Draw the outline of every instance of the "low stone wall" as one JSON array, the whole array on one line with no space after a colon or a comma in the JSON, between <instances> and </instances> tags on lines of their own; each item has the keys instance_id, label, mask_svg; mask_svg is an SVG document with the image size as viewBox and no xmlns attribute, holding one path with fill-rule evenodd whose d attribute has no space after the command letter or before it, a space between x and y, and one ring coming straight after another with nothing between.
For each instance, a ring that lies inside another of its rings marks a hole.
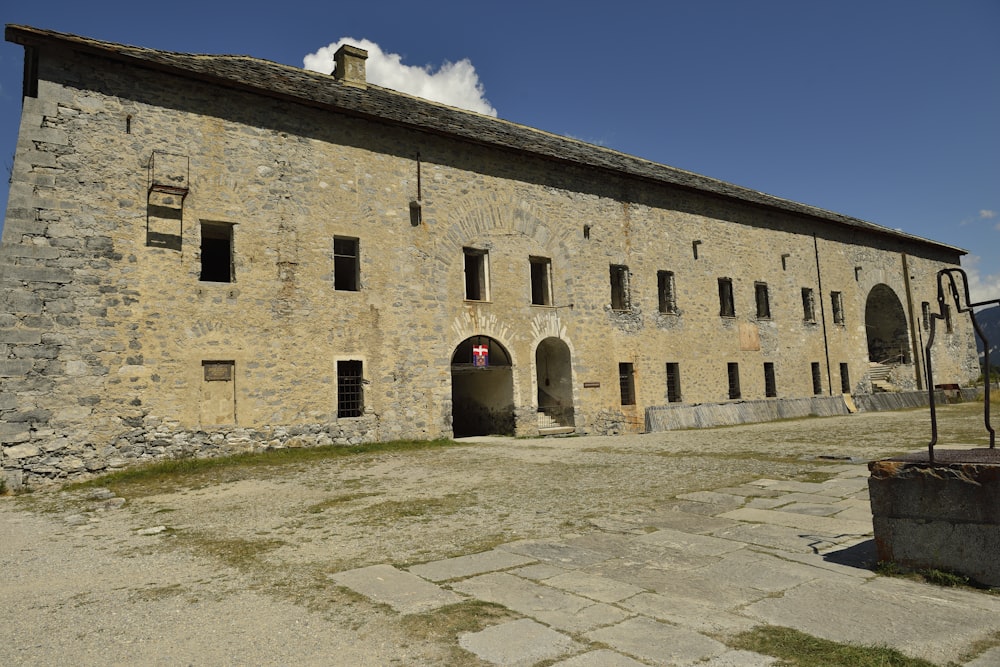
<instances>
[{"instance_id":1,"label":"low stone wall","mask_svg":"<svg viewBox=\"0 0 1000 667\"><path fill-rule=\"evenodd\" d=\"M646 409L646 428L648 432L733 425L771 421L781 419L814 416L832 416L850 414L842 396L838 396L791 399L769 399L712 404L654 406Z\"/></svg>"},{"instance_id":2,"label":"low stone wall","mask_svg":"<svg viewBox=\"0 0 1000 667\"><path fill-rule=\"evenodd\" d=\"M859 412L888 411L929 406L928 391L907 391L905 392L882 392L854 395L854 400ZM979 387L970 387L957 390L940 390L935 392L935 402L942 404L952 402L974 401L982 398L983 389Z\"/></svg>"},{"instance_id":3,"label":"low stone wall","mask_svg":"<svg viewBox=\"0 0 1000 667\"><path fill-rule=\"evenodd\" d=\"M1000 465L993 463L936 463L884 460L870 463L869 485L875 541L879 560L894 563L911 570L933 569L962 574L983 585L1000 587L1000 510Z\"/></svg>"},{"instance_id":4,"label":"low stone wall","mask_svg":"<svg viewBox=\"0 0 1000 667\"><path fill-rule=\"evenodd\" d=\"M123 468L154 460L192 457L203 458L282 448L333 445L352 445L379 440L378 416L366 415L361 417L327 424L312 424L262 429L233 428L224 430L200 431L184 430L167 421L148 416L141 425L123 433L113 442L100 446L90 444L78 445L66 442L60 448L47 450L33 444L24 444L0 449L0 478L9 489L16 490Z\"/></svg>"}]
</instances>

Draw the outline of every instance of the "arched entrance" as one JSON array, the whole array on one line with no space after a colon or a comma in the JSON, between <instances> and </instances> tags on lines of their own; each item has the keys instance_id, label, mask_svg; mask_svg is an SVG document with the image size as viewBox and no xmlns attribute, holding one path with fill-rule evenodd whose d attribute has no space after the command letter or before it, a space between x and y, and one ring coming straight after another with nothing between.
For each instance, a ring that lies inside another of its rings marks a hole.
<instances>
[{"instance_id":1,"label":"arched entrance","mask_svg":"<svg viewBox=\"0 0 1000 667\"><path fill-rule=\"evenodd\" d=\"M453 432L455 437L495 434L500 435L514 435L515 427L512 370L510 355L500 343L488 336L473 336L460 343L455 350L451 361L452 381L452 404Z\"/></svg>"},{"instance_id":2,"label":"arched entrance","mask_svg":"<svg viewBox=\"0 0 1000 667\"><path fill-rule=\"evenodd\" d=\"M568 345L558 338L550 337L541 341L536 349L535 359L536 363L538 419L539 430L568 428L574 426L573 392L571 368L571 355Z\"/></svg>"},{"instance_id":3,"label":"arched entrance","mask_svg":"<svg viewBox=\"0 0 1000 667\"><path fill-rule=\"evenodd\" d=\"M911 357L905 312L897 295L890 287L884 284L878 284L870 292L866 303L865 320L869 357L869 361L887 365L906 364L911 363Z\"/></svg>"}]
</instances>

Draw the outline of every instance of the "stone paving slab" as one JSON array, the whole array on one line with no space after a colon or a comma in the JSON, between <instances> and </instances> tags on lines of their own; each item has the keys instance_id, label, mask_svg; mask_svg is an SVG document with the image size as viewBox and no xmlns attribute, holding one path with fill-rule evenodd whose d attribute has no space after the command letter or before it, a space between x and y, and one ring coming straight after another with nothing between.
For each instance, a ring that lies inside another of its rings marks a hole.
<instances>
[{"instance_id":1,"label":"stone paving slab","mask_svg":"<svg viewBox=\"0 0 1000 667\"><path fill-rule=\"evenodd\" d=\"M990 635L996 630L995 618L976 609L931 596L926 584L895 579L891 590L871 586L859 581L855 586L845 585L842 581L816 580L791 589L780 598L767 598L749 605L744 612L762 622L796 629L815 636L841 642L864 644L882 644L893 647L911 656L919 656L940 664L958 660L961 654L974 642Z\"/></svg>"},{"instance_id":2,"label":"stone paving slab","mask_svg":"<svg viewBox=\"0 0 1000 667\"><path fill-rule=\"evenodd\" d=\"M797 528L760 523L737 523L733 526L712 533L716 537L783 551L793 552L814 553L812 545L815 541L815 537L807 534Z\"/></svg>"},{"instance_id":3,"label":"stone paving slab","mask_svg":"<svg viewBox=\"0 0 1000 667\"><path fill-rule=\"evenodd\" d=\"M540 561L548 561L563 567L584 567L608 558L608 555L558 542L546 541L526 540L503 545L498 548L512 553L524 555Z\"/></svg>"},{"instance_id":4,"label":"stone paving slab","mask_svg":"<svg viewBox=\"0 0 1000 667\"><path fill-rule=\"evenodd\" d=\"M565 573L570 570L552 565L548 563L540 563L510 570L508 572L523 578L531 580L540 581Z\"/></svg>"},{"instance_id":5,"label":"stone paving slab","mask_svg":"<svg viewBox=\"0 0 1000 667\"><path fill-rule=\"evenodd\" d=\"M776 658L748 651L729 651L725 653L698 664L698 667L771 667L779 664L779 660Z\"/></svg>"},{"instance_id":6,"label":"stone paving slab","mask_svg":"<svg viewBox=\"0 0 1000 667\"><path fill-rule=\"evenodd\" d=\"M624 559L652 565L660 569L673 570L682 570L699 569L715 559L701 554L687 552L675 547L642 541L635 536L592 534L566 540L570 544L605 554L607 560ZM601 561L587 567L589 572L600 573Z\"/></svg>"},{"instance_id":7,"label":"stone paving slab","mask_svg":"<svg viewBox=\"0 0 1000 667\"><path fill-rule=\"evenodd\" d=\"M787 492L822 493L829 488L820 483L802 482L787 480L760 479L750 482L751 485L758 486L773 490Z\"/></svg>"},{"instance_id":8,"label":"stone paving slab","mask_svg":"<svg viewBox=\"0 0 1000 667\"><path fill-rule=\"evenodd\" d=\"M834 504L843 500L843 496L835 495L826 495L818 493L808 493L794 492L785 494L777 498L783 501L787 504L798 503L821 504Z\"/></svg>"},{"instance_id":9,"label":"stone paving slab","mask_svg":"<svg viewBox=\"0 0 1000 667\"><path fill-rule=\"evenodd\" d=\"M696 535L673 529L662 529L639 537L635 541L679 550L686 554L696 556L716 556L740 549L745 546L741 543L704 535Z\"/></svg>"},{"instance_id":10,"label":"stone paving slab","mask_svg":"<svg viewBox=\"0 0 1000 667\"><path fill-rule=\"evenodd\" d=\"M424 612L463 601L462 597L450 591L445 590L412 574L401 571L389 565L382 564L332 574L331 579L337 583L380 603L387 604L400 613L407 614Z\"/></svg>"},{"instance_id":11,"label":"stone paving slab","mask_svg":"<svg viewBox=\"0 0 1000 667\"><path fill-rule=\"evenodd\" d=\"M716 606L709 600L697 600L653 593L642 593L619 603L625 608L638 614L674 624L697 632L711 634L730 634L746 631L757 625L756 621Z\"/></svg>"},{"instance_id":12,"label":"stone paving slab","mask_svg":"<svg viewBox=\"0 0 1000 667\"><path fill-rule=\"evenodd\" d=\"M747 522L773 524L794 528L819 535L835 537L840 536L857 536L869 534L873 531L870 522L851 521L828 517L822 517L771 510L742 508L723 513L722 517Z\"/></svg>"},{"instance_id":13,"label":"stone paving slab","mask_svg":"<svg viewBox=\"0 0 1000 667\"><path fill-rule=\"evenodd\" d=\"M739 582L741 585L769 593L777 593L809 581L825 576L828 571L814 567L781 559L771 555L743 551L729 554L721 560L698 571L700 575Z\"/></svg>"},{"instance_id":14,"label":"stone paving slab","mask_svg":"<svg viewBox=\"0 0 1000 667\"><path fill-rule=\"evenodd\" d=\"M522 619L490 627L478 632L459 635L459 646L485 661L497 665L520 667L528 667L540 661L552 659L582 650L583 646L567 636L529 619Z\"/></svg>"},{"instance_id":15,"label":"stone paving slab","mask_svg":"<svg viewBox=\"0 0 1000 667\"><path fill-rule=\"evenodd\" d=\"M651 665L690 665L724 653L728 650L726 646L717 641L695 632L675 626L664 624L648 618L639 617L624 621L614 626L603 628L587 633L586 637L592 641L601 642Z\"/></svg>"},{"instance_id":16,"label":"stone paving slab","mask_svg":"<svg viewBox=\"0 0 1000 667\"><path fill-rule=\"evenodd\" d=\"M715 503L721 505L731 505L734 507L740 507L745 501L745 496L741 495L734 495L712 491L700 491L675 496L680 499L706 503Z\"/></svg>"},{"instance_id":17,"label":"stone paving slab","mask_svg":"<svg viewBox=\"0 0 1000 667\"><path fill-rule=\"evenodd\" d=\"M409 568L409 572L434 582L438 582L522 566L535 562L534 558L501 550L493 550L484 552L417 565Z\"/></svg>"},{"instance_id":18,"label":"stone paving slab","mask_svg":"<svg viewBox=\"0 0 1000 667\"><path fill-rule=\"evenodd\" d=\"M593 600L609 603L615 603L642 592L646 589L609 578L580 571L568 572L544 580L544 584L583 596Z\"/></svg>"},{"instance_id":19,"label":"stone paving slab","mask_svg":"<svg viewBox=\"0 0 1000 667\"><path fill-rule=\"evenodd\" d=\"M454 589L478 599L498 604L557 628L573 632L580 632L621 621L630 615L621 609L560 590L552 587L534 583L507 573L492 573L477 576L454 584Z\"/></svg>"},{"instance_id":20,"label":"stone paving slab","mask_svg":"<svg viewBox=\"0 0 1000 667\"><path fill-rule=\"evenodd\" d=\"M645 518L644 525L659 528L669 528L695 534L709 534L716 530L741 524L736 521L676 510L654 513Z\"/></svg>"},{"instance_id":21,"label":"stone paving slab","mask_svg":"<svg viewBox=\"0 0 1000 667\"><path fill-rule=\"evenodd\" d=\"M619 653L605 649L601 649L584 654L562 661L553 664L552 667L645 667L644 664L636 661Z\"/></svg>"},{"instance_id":22,"label":"stone paving slab","mask_svg":"<svg viewBox=\"0 0 1000 667\"><path fill-rule=\"evenodd\" d=\"M774 509L784 512L789 512L814 516L831 516L843 511L832 504L792 503L783 505Z\"/></svg>"}]
</instances>

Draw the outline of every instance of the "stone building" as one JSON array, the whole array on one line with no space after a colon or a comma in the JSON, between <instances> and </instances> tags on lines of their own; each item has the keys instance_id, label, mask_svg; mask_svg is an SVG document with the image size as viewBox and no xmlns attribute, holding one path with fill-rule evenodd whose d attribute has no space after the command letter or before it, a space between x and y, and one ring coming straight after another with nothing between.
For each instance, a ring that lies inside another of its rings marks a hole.
<instances>
[{"instance_id":1,"label":"stone building","mask_svg":"<svg viewBox=\"0 0 1000 667\"><path fill-rule=\"evenodd\" d=\"M142 459L254 448L477 434L602 433L645 430L653 408L743 402L783 403L872 392L871 362L881 363L896 388L921 389L926 318L936 297L935 273L958 263L964 250L585 143L412 97L365 82L365 51L347 46L338 53L335 74L324 75L249 57L181 54L115 44L23 26L6 26L6 38L25 47L23 112L2 239L0 347L0 464L9 485L117 467ZM955 317L933 362L940 382L967 384L979 373L971 327Z\"/></svg>"}]
</instances>

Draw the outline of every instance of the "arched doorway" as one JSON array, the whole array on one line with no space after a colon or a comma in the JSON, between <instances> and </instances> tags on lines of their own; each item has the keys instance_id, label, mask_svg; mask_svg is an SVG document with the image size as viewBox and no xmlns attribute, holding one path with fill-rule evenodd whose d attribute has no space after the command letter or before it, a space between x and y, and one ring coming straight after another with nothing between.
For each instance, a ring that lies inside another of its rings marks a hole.
<instances>
[{"instance_id":1,"label":"arched doorway","mask_svg":"<svg viewBox=\"0 0 1000 667\"><path fill-rule=\"evenodd\" d=\"M451 363L452 379L452 404L453 432L455 437L495 434L500 435L514 435L515 427L512 370L510 355L498 341L487 336L474 336L465 340L456 347Z\"/></svg>"},{"instance_id":2,"label":"arched doorway","mask_svg":"<svg viewBox=\"0 0 1000 667\"><path fill-rule=\"evenodd\" d=\"M865 321L869 357L869 361L887 365L906 364L911 363L911 357L905 312L897 295L890 287L884 284L878 284L870 292L866 302Z\"/></svg>"},{"instance_id":3,"label":"arched doorway","mask_svg":"<svg viewBox=\"0 0 1000 667\"><path fill-rule=\"evenodd\" d=\"M574 426L573 392L571 366L571 355L568 345L558 338L550 337L541 341L536 349L535 359L536 363L538 418L539 430L568 428Z\"/></svg>"}]
</instances>

